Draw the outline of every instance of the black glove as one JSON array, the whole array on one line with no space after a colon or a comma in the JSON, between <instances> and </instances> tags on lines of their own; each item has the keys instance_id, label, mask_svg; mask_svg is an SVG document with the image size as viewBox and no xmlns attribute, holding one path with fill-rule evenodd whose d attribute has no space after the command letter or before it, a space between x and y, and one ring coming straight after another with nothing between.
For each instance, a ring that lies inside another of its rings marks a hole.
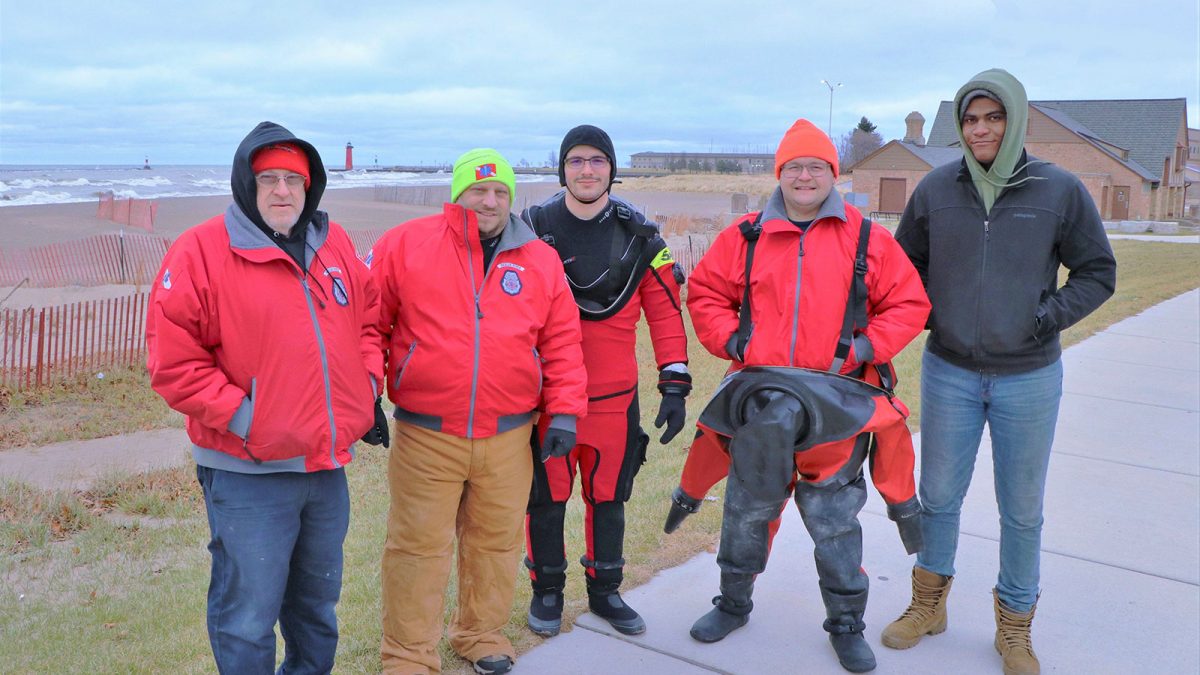
<instances>
[{"instance_id":1,"label":"black glove","mask_svg":"<svg viewBox=\"0 0 1200 675\"><path fill-rule=\"evenodd\" d=\"M541 442L541 461L545 462L552 457L562 457L567 456L576 444L576 433L573 431L555 428L551 426Z\"/></svg>"},{"instance_id":2,"label":"black glove","mask_svg":"<svg viewBox=\"0 0 1200 675\"><path fill-rule=\"evenodd\" d=\"M371 445L380 445L386 447L390 446L390 436L388 420L382 408L381 397L377 397L375 404L374 417L374 426L362 437L362 441Z\"/></svg>"},{"instance_id":3,"label":"black glove","mask_svg":"<svg viewBox=\"0 0 1200 675\"><path fill-rule=\"evenodd\" d=\"M669 442L683 429L686 417L685 399L692 389L690 373L673 370L662 370L660 374L658 388L662 396L660 407L655 423L655 427L661 429L666 423L666 428L660 439L660 443L665 444Z\"/></svg>"}]
</instances>

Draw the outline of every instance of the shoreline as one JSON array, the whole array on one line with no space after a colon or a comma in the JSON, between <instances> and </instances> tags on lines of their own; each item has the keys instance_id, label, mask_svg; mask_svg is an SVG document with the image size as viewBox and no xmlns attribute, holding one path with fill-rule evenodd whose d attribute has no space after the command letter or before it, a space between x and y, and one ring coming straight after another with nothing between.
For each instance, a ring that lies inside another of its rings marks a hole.
<instances>
[{"instance_id":1,"label":"shoreline","mask_svg":"<svg viewBox=\"0 0 1200 675\"><path fill-rule=\"evenodd\" d=\"M45 204L0 206L0 248L21 249L79 240L96 235L118 233L123 229L130 234L148 234L145 230L120 225L96 216L98 201ZM325 191L320 209L329 213L332 220L349 230L365 229L370 230L388 229L408 220L435 212L441 208L374 200L375 187L352 187ZM650 218L678 215L711 216L730 212L730 195L724 192L706 193L687 192L621 191L618 183L615 194L632 203ZM171 197L151 200L158 204L153 235L173 239L188 229L224 212L232 198L225 195ZM518 183L513 212L518 213L527 206L539 203L560 190L557 182Z\"/></svg>"}]
</instances>

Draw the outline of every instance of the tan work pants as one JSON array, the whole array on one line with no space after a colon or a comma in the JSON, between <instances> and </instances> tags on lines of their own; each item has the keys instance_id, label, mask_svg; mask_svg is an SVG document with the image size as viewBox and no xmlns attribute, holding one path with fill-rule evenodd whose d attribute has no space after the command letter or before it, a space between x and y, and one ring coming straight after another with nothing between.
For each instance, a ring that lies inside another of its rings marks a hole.
<instances>
[{"instance_id":1,"label":"tan work pants","mask_svg":"<svg viewBox=\"0 0 1200 675\"><path fill-rule=\"evenodd\" d=\"M470 661L497 654L515 658L515 651L501 630L510 617L515 592L516 572L521 553L524 516L532 481L531 424L485 439L459 438L396 420L388 470L390 496L387 535L382 561L382 660L385 673L438 673L442 669L437 647L441 634L445 591L449 575L455 534L458 538L458 595L448 632L451 648Z\"/></svg>"}]
</instances>

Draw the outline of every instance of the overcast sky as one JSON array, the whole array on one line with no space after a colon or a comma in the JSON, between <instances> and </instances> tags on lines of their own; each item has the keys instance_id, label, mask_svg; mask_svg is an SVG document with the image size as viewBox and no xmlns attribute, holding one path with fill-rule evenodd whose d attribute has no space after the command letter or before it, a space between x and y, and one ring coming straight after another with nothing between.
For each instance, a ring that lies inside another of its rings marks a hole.
<instances>
[{"instance_id":1,"label":"overcast sky","mask_svg":"<svg viewBox=\"0 0 1200 675\"><path fill-rule=\"evenodd\" d=\"M276 121L318 146L328 166L340 166L346 142L353 141L358 164L447 163L472 146L495 146L513 162L544 163L567 129L582 122L600 125L613 137L621 165L639 151L773 151L781 135L798 116L827 127L831 93L821 79L844 84L833 93L832 125L835 138L868 116L886 140L904 136L903 117L916 109L932 124L939 103L979 70L1001 66L1017 76L1036 99L1188 98L1188 125L1198 127L1198 0L1158 0L1142 3L1108 0L907 0L903 2L770 2L615 0L600 2L422 2L122 1L0 0L0 164L101 163L228 164L240 139L261 119Z\"/></svg>"}]
</instances>

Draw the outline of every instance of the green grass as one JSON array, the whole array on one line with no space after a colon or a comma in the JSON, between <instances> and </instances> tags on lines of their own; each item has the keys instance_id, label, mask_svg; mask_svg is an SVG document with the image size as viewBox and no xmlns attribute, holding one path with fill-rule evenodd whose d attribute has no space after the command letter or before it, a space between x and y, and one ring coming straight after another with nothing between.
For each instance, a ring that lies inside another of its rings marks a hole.
<instances>
[{"instance_id":1,"label":"green grass","mask_svg":"<svg viewBox=\"0 0 1200 675\"><path fill-rule=\"evenodd\" d=\"M103 368L103 379L94 372L79 374L72 378L38 389L19 391L11 387L0 387L0 449L30 445L37 446L69 440L81 440L151 429L183 426L183 416L169 409L163 400L150 389L148 373L143 366Z\"/></svg>"},{"instance_id":2,"label":"green grass","mask_svg":"<svg viewBox=\"0 0 1200 675\"><path fill-rule=\"evenodd\" d=\"M205 594L208 578L207 525L191 465L170 470L104 481L86 493L44 492L11 482L0 486L0 634L32 638L0 640L0 670L17 673L70 672L211 672L213 668L204 624ZM667 447L658 444L652 422L657 412L653 367L642 368L643 424L652 437L647 464L642 469L627 514L626 555L628 588L648 581L657 571L674 566L715 545L720 523L720 507L709 503L669 537L661 531L670 492L677 483L691 433L687 428ZM352 499L352 520L345 546L346 573L339 615L341 627L338 666L340 672L379 672L379 566L387 512L386 450L368 447L348 469ZM1064 334L1064 344L1072 344L1116 321L1200 285L1196 272L1200 247L1117 240L1114 245L1120 264L1118 293L1102 309ZM693 340L691 365L696 393L688 405L691 423L728 364L709 355ZM93 387L79 385L37 400L45 419L67 418L78 405L105 407ZM521 652L542 641L524 627L529 597L528 580L518 568L516 601L506 632ZM901 397L919 415L919 339L897 359ZM584 551L581 501L573 499L567 517L567 560L577 560ZM587 609L580 566L570 565L565 624ZM109 434L142 429L144 421L124 421L125 400L114 402ZM469 673L464 663L443 649L448 673ZM653 363L644 331L639 342L640 363ZM124 397L152 400L121 386Z\"/></svg>"}]
</instances>

